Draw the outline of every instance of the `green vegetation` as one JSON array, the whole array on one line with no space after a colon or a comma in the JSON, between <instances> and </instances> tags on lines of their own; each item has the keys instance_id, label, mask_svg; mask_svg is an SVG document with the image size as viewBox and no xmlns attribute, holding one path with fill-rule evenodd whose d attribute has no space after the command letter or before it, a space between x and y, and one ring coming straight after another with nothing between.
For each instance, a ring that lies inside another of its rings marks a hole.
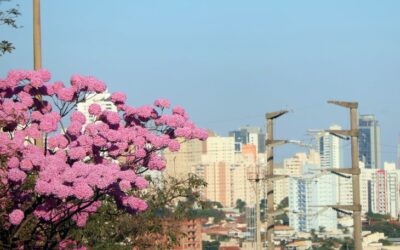
<instances>
[{"instance_id":1,"label":"green vegetation","mask_svg":"<svg viewBox=\"0 0 400 250\"><path fill-rule=\"evenodd\" d=\"M9 26L13 28L19 28L19 27L16 22L17 16L18 18L21 14L19 11L19 7L17 4L15 7L4 10L0 10L0 25L4 25ZM0 56L4 55L6 53L11 53L15 48L12 43L6 40L2 40L4 41L0 41ZM0 6L2 2L8 2L11 0L0 0Z\"/></svg>"},{"instance_id":2,"label":"green vegetation","mask_svg":"<svg viewBox=\"0 0 400 250\"><path fill-rule=\"evenodd\" d=\"M246 202L240 199L237 199L236 202L236 208L239 209L239 212L242 213L245 211L246 203Z\"/></svg>"},{"instance_id":3,"label":"green vegetation","mask_svg":"<svg viewBox=\"0 0 400 250\"><path fill-rule=\"evenodd\" d=\"M207 185L202 179L194 175L190 175L187 179L179 180L171 177L158 179L149 179L149 187L145 190L138 193L137 196L147 201L149 207L145 212L132 215L119 211L113 202L106 202L96 215L90 217L86 227L82 229L73 230L73 236L90 249L115 249L120 250L131 249L135 247L138 249L167 249L171 248L178 243L179 236L184 236L180 227L176 226L178 221L192 218L194 205L200 201L200 195L197 190Z\"/></svg>"},{"instance_id":4,"label":"green vegetation","mask_svg":"<svg viewBox=\"0 0 400 250\"><path fill-rule=\"evenodd\" d=\"M202 249L205 250L218 250L220 245L220 242L218 241L202 241Z\"/></svg>"},{"instance_id":5,"label":"green vegetation","mask_svg":"<svg viewBox=\"0 0 400 250\"><path fill-rule=\"evenodd\" d=\"M287 214L285 213L286 214L282 214L275 217L276 224L279 225L289 225L289 218ZM280 202L278 206L277 205L277 210L279 210L287 208L289 205L288 197L287 197L280 201Z\"/></svg>"},{"instance_id":6,"label":"green vegetation","mask_svg":"<svg viewBox=\"0 0 400 250\"><path fill-rule=\"evenodd\" d=\"M381 232L385 234L385 236L392 238L396 238L400 237L400 225L398 224L390 223L389 219L391 219L390 215L384 215L371 213L367 213L367 217L369 224L363 227L363 230L367 230L373 232Z\"/></svg>"}]
</instances>

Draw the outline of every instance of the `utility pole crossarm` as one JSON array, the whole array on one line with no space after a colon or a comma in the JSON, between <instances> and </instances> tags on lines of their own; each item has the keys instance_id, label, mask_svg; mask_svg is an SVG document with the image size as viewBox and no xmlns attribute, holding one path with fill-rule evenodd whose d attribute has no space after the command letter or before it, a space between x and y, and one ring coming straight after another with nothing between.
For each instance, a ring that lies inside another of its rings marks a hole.
<instances>
[{"instance_id":1,"label":"utility pole crossarm","mask_svg":"<svg viewBox=\"0 0 400 250\"><path fill-rule=\"evenodd\" d=\"M358 129L354 130L324 130L327 132L331 134L336 135L351 136L358 137Z\"/></svg>"},{"instance_id":2,"label":"utility pole crossarm","mask_svg":"<svg viewBox=\"0 0 400 250\"><path fill-rule=\"evenodd\" d=\"M273 140L267 139L266 142L266 146L274 147L277 146L289 143L291 141L287 140Z\"/></svg>"},{"instance_id":3,"label":"utility pole crossarm","mask_svg":"<svg viewBox=\"0 0 400 250\"><path fill-rule=\"evenodd\" d=\"M266 113L266 119L274 119L279 117L289 112L286 110L283 110L279 111Z\"/></svg>"},{"instance_id":4,"label":"utility pole crossarm","mask_svg":"<svg viewBox=\"0 0 400 250\"><path fill-rule=\"evenodd\" d=\"M290 176L288 175L266 175L265 178L266 179L270 181L274 181L287 178Z\"/></svg>"},{"instance_id":5,"label":"utility pole crossarm","mask_svg":"<svg viewBox=\"0 0 400 250\"><path fill-rule=\"evenodd\" d=\"M326 171L335 172L345 174L351 174L349 175L356 174L360 174L360 169L346 168L329 168L327 169L326 170Z\"/></svg>"},{"instance_id":6,"label":"utility pole crossarm","mask_svg":"<svg viewBox=\"0 0 400 250\"><path fill-rule=\"evenodd\" d=\"M333 104L344 107L349 108L358 108L358 102L349 102L341 101L329 100L328 103Z\"/></svg>"}]
</instances>

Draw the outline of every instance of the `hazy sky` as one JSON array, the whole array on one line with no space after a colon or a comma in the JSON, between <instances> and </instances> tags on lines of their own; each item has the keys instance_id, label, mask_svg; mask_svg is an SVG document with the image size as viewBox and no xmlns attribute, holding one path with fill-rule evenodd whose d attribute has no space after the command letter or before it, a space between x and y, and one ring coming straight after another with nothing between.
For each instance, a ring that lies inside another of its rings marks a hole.
<instances>
[{"instance_id":1,"label":"hazy sky","mask_svg":"<svg viewBox=\"0 0 400 250\"><path fill-rule=\"evenodd\" d=\"M307 139L306 132L308 128L325 128L334 123L348 127L348 110L326 104L329 99L358 101L360 114L375 114L380 123L382 131L382 160L395 161L397 140L400 129L399 107L400 81L400 1L396 0L324 0L280 1L188 0L175 1L127 0L110 1L100 0L71 0L65 1L41 0L42 22L43 66L53 72L53 80L68 81L72 74L77 73L95 76L107 82L110 91L126 91L131 105L149 104L158 97L168 98L175 104L183 105L197 124L214 130L222 135L243 125L249 124L264 126L264 113L288 108L292 112L276 121L276 138ZM0 40L11 40L17 48L13 53L0 57L0 77L4 77L9 69L29 69L33 67L32 24L32 1L13 0L10 5L19 3L22 16L17 20L23 28L16 30L0 26ZM280 157L289 154L287 149L275 150ZM8 7L11 3L3 3L0 8Z\"/></svg>"}]
</instances>

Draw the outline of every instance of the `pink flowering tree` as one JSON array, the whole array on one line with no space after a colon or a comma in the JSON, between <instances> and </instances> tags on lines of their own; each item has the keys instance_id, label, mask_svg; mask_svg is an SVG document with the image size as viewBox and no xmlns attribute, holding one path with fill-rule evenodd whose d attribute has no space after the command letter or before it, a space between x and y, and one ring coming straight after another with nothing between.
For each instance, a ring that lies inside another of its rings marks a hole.
<instances>
[{"instance_id":1,"label":"pink flowering tree","mask_svg":"<svg viewBox=\"0 0 400 250\"><path fill-rule=\"evenodd\" d=\"M153 105L134 107L126 105L126 96L122 93L111 94L111 100L117 107L117 112L105 110L98 104L91 104L88 111L95 118L95 122L88 122L84 114L76 110L77 104L85 101L93 95L105 92L106 84L94 78L76 75L71 78L69 87L60 82L50 83L50 73L44 69L39 71L10 71L6 79L0 79L0 248L12 248L17 247L50 249L54 248L67 249L71 246L77 247L76 242L67 236L71 228L84 227L89 216L97 211L105 201L115 203L121 210L133 214L146 210L147 206L146 202L135 196L135 191L146 188L148 182L140 175L147 170L163 170L167 164L160 152L167 148L171 151L179 151L181 141L193 139L206 139L207 135L206 131L198 128L190 121L184 109L176 106L169 113L170 103L166 100L156 100Z\"/></svg>"}]
</instances>

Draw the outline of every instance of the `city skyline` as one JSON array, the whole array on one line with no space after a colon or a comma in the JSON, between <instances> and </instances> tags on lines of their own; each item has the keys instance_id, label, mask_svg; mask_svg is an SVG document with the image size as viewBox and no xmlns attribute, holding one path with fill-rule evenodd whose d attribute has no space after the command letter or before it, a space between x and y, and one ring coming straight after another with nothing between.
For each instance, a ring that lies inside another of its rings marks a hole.
<instances>
[{"instance_id":1,"label":"city skyline","mask_svg":"<svg viewBox=\"0 0 400 250\"><path fill-rule=\"evenodd\" d=\"M95 1L70 1L63 3L44 1L42 7L43 66L53 72L53 80L68 81L70 74L77 73L95 76L111 85L110 92L125 90L129 93L128 104L149 103L159 97L169 98L173 104L187 107L192 119L200 126L212 129L222 135L247 123L264 127L264 116L266 112L287 109L292 112L277 122L277 137L304 140L308 129L324 129L335 123L347 129L348 113L325 103L328 99L359 101L359 114L373 114L380 123L382 134L382 159L393 162L397 160L396 145L399 132L400 119L397 115L396 104L400 76L396 66L399 62L400 19L398 12L400 5L399 1L387 1L383 4L372 1L338 1L327 3L316 1L293 3L282 1L271 3L260 1L245 5L230 1L209 1L186 3L140 2L122 1L112 4ZM23 27L19 29L0 27L2 34L16 46L16 50L0 58L0 73L3 78L9 69L32 68L32 23L31 2L15 0L1 5L20 4L21 15L16 22ZM294 152L283 148L276 152L278 160L290 155ZM69 18L75 15L82 18Z\"/></svg>"}]
</instances>

